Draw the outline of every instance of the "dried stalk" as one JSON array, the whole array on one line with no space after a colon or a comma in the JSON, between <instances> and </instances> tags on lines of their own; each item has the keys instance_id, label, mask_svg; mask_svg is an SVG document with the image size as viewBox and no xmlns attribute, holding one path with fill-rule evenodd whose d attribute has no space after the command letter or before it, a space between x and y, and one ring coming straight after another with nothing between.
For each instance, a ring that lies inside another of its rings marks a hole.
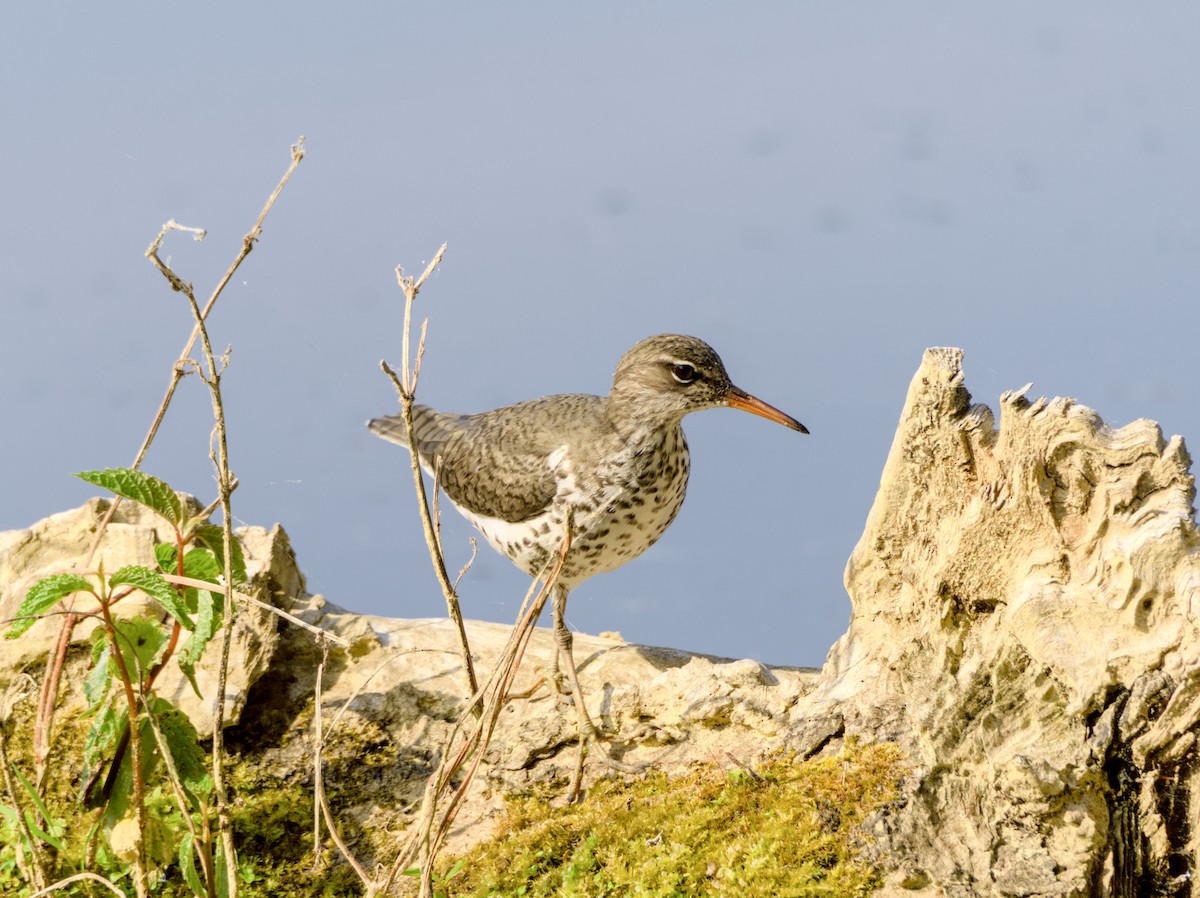
<instances>
[{"instance_id":1,"label":"dried stalk","mask_svg":"<svg viewBox=\"0 0 1200 898\"><path fill-rule=\"evenodd\" d=\"M47 660L33 731L33 741L38 791L42 790L47 769L48 739L53 723L53 714L64 661L76 620L69 614L64 617L56 650ZM291 149L291 162L261 211L251 230L243 239L242 248L208 299L200 315L201 321L207 318L217 300L260 236L264 220L305 154L303 135ZM185 362L189 357L201 330L199 322L193 329L177 361L172 367L172 376L149 429L130 467L137 470L143 461L165 416L179 382L186 372ZM121 497L115 497L97 528L82 567L89 568L105 532L121 503ZM205 232L201 229L184 228L173 221L164 226L146 254L155 256L167 229L187 230L198 240L203 239Z\"/></svg>"},{"instance_id":2,"label":"dried stalk","mask_svg":"<svg viewBox=\"0 0 1200 898\"><path fill-rule=\"evenodd\" d=\"M89 872L81 872L65 878L51 885L32 894L28 898L42 898L55 892L64 889L77 882L86 881L96 882L104 886L121 898L126 898L125 893L117 886L105 877Z\"/></svg>"},{"instance_id":3,"label":"dried stalk","mask_svg":"<svg viewBox=\"0 0 1200 898\"><path fill-rule=\"evenodd\" d=\"M201 340L207 371L197 371L209 390L213 406L215 446L210 445L210 455L217 470L218 497L223 517L223 565L225 585L225 612L222 624L223 636L214 711L213 770L218 822L225 862L228 896L236 898L238 891L236 852L224 772L223 733L227 671L236 615L232 574L232 515L230 499L235 481L229 467L226 423L220 385L221 377L228 360L227 352L219 366L206 328L206 319L215 302L261 235L263 221L305 154L302 137L292 148L289 167L267 201L254 225L243 239L241 250L217 285L204 308L200 308L191 285L182 281L160 258L159 249L168 230L190 230L199 240L204 231L185 228L172 220L163 227L146 252L147 257L167 279L173 290L182 293L188 301L195 323L179 362L173 367L173 375L166 394L134 465L139 465L156 433L176 388L187 367L186 362L198 336ZM100 534L116 510L113 502L92 547L98 546Z\"/></svg>"},{"instance_id":4,"label":"dried stalk","mask_svg":"<svg viewBox=\"0 0 1200 898\"><path fill-rule=\"evenodd\" d=\"M27 820L23 801L12 780L12 770L6 749L6 728L13 706L26 695L21 688L26 685L35 685L31 676L21 673L13 680L0 703L0 770L2 774L8 806L16 813L17 825L24 842L18 841L16 847L16 859L19 871L26 881L32 883L35 891L46 887L45 863ZM23 845L28 843L31 856L25 857Z\"/></svg>"},{"instance_id":5,"label":"dried stalk","mask_svg":"<svg viewBox=\"0 0 1200 898\"><path fill-rule=\"evenodd\" d=\"M320 829L323 818L335 844L365 886L370 883L370 876L350 850L338 831L332 810L324 789L322 754L324 740L322 698L323 676L328 660L328 646L324 640L320 640L322 659L318 667L314 700L314 790L316 800L314 804L313 863L315 872L320 856Z\"/></svg>"},{"instance_id":6,"label":"dried stalk","mask_svg":"<svg viewBox=\"0 0 1200 898\"><path fill-rule=\"evenodd\" d=\"M402 415L407 431L412 471L425 538L432 562L447 605L449 616L456 626L460 641L464 669L468 683L468 694L473 695L478 691L478 684L458 597L454 585L449 578L424 483L413 425L413 408L424 350L427 320L423 323L415 362L410 366L410 351L412 307L421 287L439 264L447 248L444 242L419 278L406 277L399 266L396 270L398 282L405 297L405 310L402 341L402 364L400 377L384 360L380 362L381 368L390 378L400 397ZM472 705L472 710L478 716L478 705Z\"/></svg>"},{"instance_id":7,"label":"dried stalk","mask_svg":"<svg viewBox=\"0 0 1200 898\"><path fill-rule=\"evenodd\" d=\"M574 530L573 512L568 508L562 545L547 576L540 577L541 587L532 599L533 589L527 595L510 638L484 686L472 699L472 704L482 701L482 710L471 731L456 751L452 751L464 723L459 720L446 742L439 768L427 783L422 805L422 816L415 831L381 883L373 884L367 893L368 898L386 893L397 875L417 860L421 871L421 897L432 897L432 870L434 863L487 750L500 714L508 699L508 693L541 613L560 575L569 552ZM471 764L461 783L451 796L444 810L438 812L438 801L456 773L469 759Z\"/></svg>"},{"instance_id":8,"label":"dried stalk","mask_svg":"<svg viewBox=\"0 0 1200 898\"><path fill-rule=\"evenodd\" d=\"M235 590L232 595L240 601L252 604L281 618L296 626L309 631L316 635L318 639L331 641L345 648L350 648L350 642L334 633L311 624L269 603L263 601L247 593ZM170 583L200 589L211 589L213 583L184 576L163 574L163 579Z\"/></svg>"},{"instance_id":9,"label":"dried stalk","mask_svg":"<svg viewBox=\"0 0 1200 898\"><path fill-rule=\"evenodd\" d=\"M413 423L415 391L423 356L427 321L423 325L415 362L410 368L411 311L419 289L440 261L445 249L444 244L419 279L405 277L399 267L396 275L406 299L402 348L402 367L400 376L383 360L380 364L399 394L408 439L411 465L426 542L450 615L458 629L470 696L467 702L475 717L474 726L455 750L465 724L462 718L455 724L445 744L438 770L428 780L422 801L421 820L382 881L368 883L367 898L386 893L398 875L417 859L421 870L421 898L432 896L432 868L454 819L480 766L535 625L563 569L573 536L574 516L568 508L561 550L551 564L553 570L536 579L525 600L510 639L484 686L479 687L472 664L470 650L456 592L456 583L451 583L445 566L437 520L430 513ZM455 774L470 760L470 765L462 782L439 812L439 802ZM539 579L543 585L533 596Z\"/></svg>"},{"instance_id":10,"label":"dried stalk","mask_svg":"<svg viewBox=\"0 0 1200 898\"><path fill-rule=\"evenodd\" d=\"M223 735L226 683L229 655L236 618L232 572L232 515L230 501L233 480L228 461L227 433L220 381L228 359L228 350L219 366L213 351L203 313L196 300L192 286L182 281L157 255L163 234L174 224L169 222L152 245L147 255L169 281L173 289L183 294L188 301L200 335L207 371L197 371L209 390L213 409L215 447L210 444L210 456L217 470L218 493L223 519L224 616L222 622L223 637L214 712L213 755L214 788L217 798L217 814L225 860L228 896L237 898L238 890L236 855L227 791L224 784ZM248 236L242 251L248 254L252 241Z\"/></svg>"}]
</instances>

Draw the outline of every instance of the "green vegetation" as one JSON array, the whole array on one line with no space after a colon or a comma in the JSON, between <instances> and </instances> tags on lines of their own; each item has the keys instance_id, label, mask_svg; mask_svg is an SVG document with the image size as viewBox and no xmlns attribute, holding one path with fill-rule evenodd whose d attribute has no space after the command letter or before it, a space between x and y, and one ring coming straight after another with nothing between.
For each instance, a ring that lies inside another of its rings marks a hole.
<instances>
[{"instance_id":1,"label":"green vegetation","mask_svg":"<svg viewBox=\"0 0 1200 898\"><path fill-rule=\"evenodd\" d=\"M866 896L879 885L878 873L863 856L871 841L862 824L892 799L905 765L894 745L850 745L838 756L805 762L780 755L750 772L706 765L674 778L654 771L629 782L610 780L595 785L580 804L560 808L561 796L527 796L511 800L496 836L462 857L443 857L435 881L436 893L452 898L491 896ZM233 830L237 839L241 898L337 898L362 894L361 882L325 840L319 859L312 854L312 788L304 776L278 766L277 760L234 751L228 761ZM180 831L183 823L172 803L156 789L148 797L148 854L157 861L156 893L167 898L186 898L193 894L170 851L155 850L161 834ZM77 869L91 817L82 813L70 784L59 781L44 798L52 821L67 822L64 852L59 854L58 875ZM31 894L15 867L15 831L0 819L0 894ZM82 720L66 729L58 766L77 771L80 745L90 722ZM103 850L92 865L132 893L125 865ZM363 831L343 819L347 834L365 839L388 857L398 835ZM15 758L26 756L29 746L19 720L10 748ZM59 895L110 895L81 882ZM256 731L245 738L278 745L289 736ZM352 785L333 802L343 808L362 799ZM415 879L402 878L397 890L415 892ZM370 751L370 745L345 745L344 752Z\"/></svg>"},{"instance_id":2,"label":"green vegetation","mask_svg":"<svg viewBox=\"0 0 1200 898\"><path fill-rule=\"evenodd\" d=\"M530 797L513 802L495 838L457 861L446 860L446 876L462 864L447 890L453 896L705 896L865 896L880 884L878 874L860 855L869 840L861 824L896 795L896 784L903 772L899 751L891 744L864 747L852 744L838 757L803 762L787 757L776 758L755 771L727 772L707 765L674 780L656 772L630 784L608 781L595 786L581 804L555 810L544 797Z\"/></svg>"},{"instance_id":3,"label":"green vegetation","mask_svg":"<svg viewBox=\"0 0 1200 898\"><path fill-rule=\"evenodd\" d=\"M38 581L28 592L4 637L17 638L67 597L83 593L95 603L74 609L101 619L90 650L90 668L83 682L86 731L81 734L82 772L79 802L97 810L97 815L80 815L80 808L60 805L58 818L16 764L6 771L21 784L21 793L8 795L14 807L0 803L3 832L13 851L0 851L0 881L19 873L41 883L49 876L88 868L89 856L116 881L134 871L141 879L138 892L157 883L159 868L177 861L190 890L201 897L219 893L216 875L225 859L214 835L213 776L191 720L153 690L156 678L173 657L198 694L194 669L224 618L224 530L208 523L206 514L190 515L171 486L143 472L123 468L80 473L78 477L156 512L172 532L171 541L155 546L156 567L128 565L107 576L102 564L94 575L55 574ZM160 613L151 617L117 618L113 607L136 591L152 598ZM241 548L235 541L229 546L234 585L247 579ZM43 863L38 842L53 850L52 863Z\"/></svg>"}]
</instances>

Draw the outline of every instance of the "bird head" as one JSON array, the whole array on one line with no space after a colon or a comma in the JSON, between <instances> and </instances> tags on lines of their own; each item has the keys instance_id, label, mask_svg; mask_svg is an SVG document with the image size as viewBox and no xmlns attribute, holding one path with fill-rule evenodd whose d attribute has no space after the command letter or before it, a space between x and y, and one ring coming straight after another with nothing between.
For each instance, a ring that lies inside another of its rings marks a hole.
<instances>
[{"instance_id":1,"label":"bird head","mask_svg":"<svg viewBox=\"0 0 1200 898\"><path fill-rule=\"evenodd\" d=\"M690 412L719 407L737 408L769 419L802 433L809 433L801 423L732 384L721 359L712 347L698 338L682 335L665 334L645 339L626 352L617 365L609 403L638 422L677 421Z\"/></svg>"}]
</instances>

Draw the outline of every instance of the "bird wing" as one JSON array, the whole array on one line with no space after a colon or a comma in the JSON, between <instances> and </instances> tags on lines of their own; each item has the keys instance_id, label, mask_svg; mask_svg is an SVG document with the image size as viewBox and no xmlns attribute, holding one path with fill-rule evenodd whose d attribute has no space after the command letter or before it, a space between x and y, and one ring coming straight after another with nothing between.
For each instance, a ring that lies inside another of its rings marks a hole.
<instances>
[{"instance_id":1,"label":"bird wing","mask_svg":"<svg viewBox=\"0 0 1200 898\"><path fill-rule=\"evenodd\" d=\"M566 465L551 466L551 454L587 436L603 417L603 400L592 395L547 397L476 415L443 414L423 406L414 406L414 425L419 453L424 466L437 474L437 480L453 503L473 513L512 522L525 521L546 511L555 499ZM408 439L399 415L371 420L368 426L377 435L407 447Z\"/></svg>"}]
</instances>

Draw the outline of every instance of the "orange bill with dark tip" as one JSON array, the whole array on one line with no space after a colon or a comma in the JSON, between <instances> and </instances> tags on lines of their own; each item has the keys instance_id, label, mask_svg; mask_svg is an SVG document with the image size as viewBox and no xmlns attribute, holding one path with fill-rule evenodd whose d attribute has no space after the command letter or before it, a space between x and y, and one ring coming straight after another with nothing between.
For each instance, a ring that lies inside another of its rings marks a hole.
<instances>
[{"instance_id":1,"label":"orange bill with dark tip","mask_svg":"<svg viewBox=\"0 0 1200 898\"><path fill-rule=\"evenodd\" d=\"M808 428L787 414L738 388L731 385L726 398L729 406L738 409L760 416L802 433L809 434Z\"/></svg>"}]
</instances>

